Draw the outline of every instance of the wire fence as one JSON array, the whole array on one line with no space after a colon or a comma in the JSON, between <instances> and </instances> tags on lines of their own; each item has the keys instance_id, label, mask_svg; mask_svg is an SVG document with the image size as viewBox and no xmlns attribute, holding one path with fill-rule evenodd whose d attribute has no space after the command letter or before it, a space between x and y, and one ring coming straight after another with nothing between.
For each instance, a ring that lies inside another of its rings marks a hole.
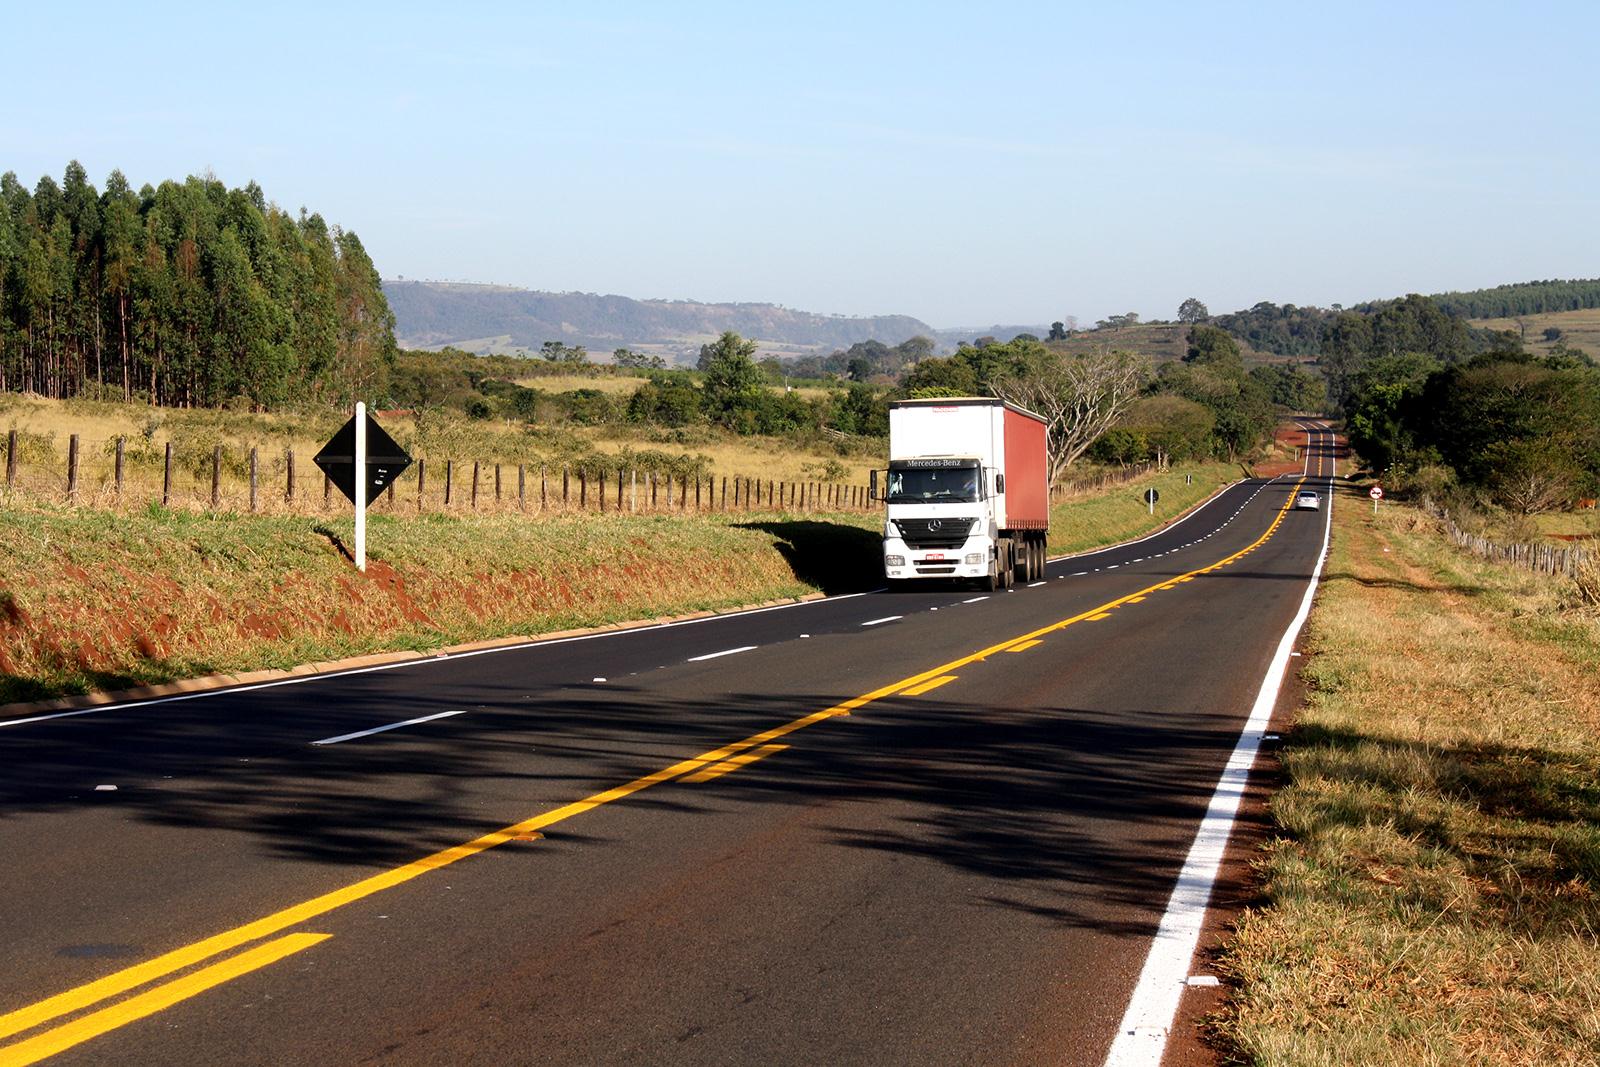
<instances>
[{"instance_id":1,"label":"wire fence","mask_svg":"<svg viewBox=\"0 0 1600 1067\"><path fill-rule=\"evenodd\" d=\"M799 481L716 474L677 474L592 463L577 467L421 456L368 505L376 513L506 512L699 513L726 511L867 511L876 508L865 485L833 481ZM77 434L70 437L65 461L54 451L30 453L14 430L6 439L4 491L51 502L107 508L139 507L157 503L167 507L224 512L315 515L345 510L350 505L312 460L291 450L231 449L221 445L198 451L167 443L158 449L129 448L130 440L119 436L96 453L83 449Z\"/></svg>"}]
</instances>

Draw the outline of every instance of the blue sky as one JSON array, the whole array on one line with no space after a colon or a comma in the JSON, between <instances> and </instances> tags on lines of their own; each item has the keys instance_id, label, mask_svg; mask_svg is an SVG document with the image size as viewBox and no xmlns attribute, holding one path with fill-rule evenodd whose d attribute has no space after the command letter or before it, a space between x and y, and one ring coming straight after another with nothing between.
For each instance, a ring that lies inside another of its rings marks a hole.
<instances>
[{"instance_id":1,"label":"blue sky","mask_svg":"<svg viewBox=\"0 0 1600 1067\"><path fill-rule=\"evenodd\" d=\"M232 186L254 179L283 207L306 206L359 233L383 274L655 297L761 301L842 314L910 313L938 327L1097 318L1123 310L1167 318L1191 294L1221 312L1264 300L1323 304L1549 277L1600 276L1600 4L1514 4L827 4L547 4L7 5L6 94L0 106L0 165L30 183L78 158L98 185L115 166L136 185L208 170Z\"/></svg>"}]
</instances>

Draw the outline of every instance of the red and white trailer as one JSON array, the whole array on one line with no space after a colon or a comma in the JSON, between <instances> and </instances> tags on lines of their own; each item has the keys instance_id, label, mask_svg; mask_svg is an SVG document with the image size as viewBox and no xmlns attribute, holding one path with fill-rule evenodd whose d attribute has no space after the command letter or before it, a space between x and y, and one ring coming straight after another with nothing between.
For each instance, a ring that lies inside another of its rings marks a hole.
<instances>
[{"instance_id":1,"label":"red and white trailer","mask_svg":"<svg viewBox=\"0 0 1600 1067\"><path fill-rule=\"evenodd\" d=\"M1020 407L992 398L939 398L896 402L890 405L890 458L881 491L874 491L887 505L884 541L885 574L891 582L914 579L977 579L992 589L1008 587L1017 579L1031 581L1043 574L1049 518L1046 420Z\"/></svg>"}]
</instances>

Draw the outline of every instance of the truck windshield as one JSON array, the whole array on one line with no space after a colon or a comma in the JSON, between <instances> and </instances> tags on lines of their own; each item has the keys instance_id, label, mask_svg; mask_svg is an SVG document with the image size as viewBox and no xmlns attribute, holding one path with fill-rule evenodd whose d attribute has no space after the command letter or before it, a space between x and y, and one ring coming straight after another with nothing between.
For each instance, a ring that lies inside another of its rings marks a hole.
<instances>
[{"instance_id":1,"label":"truck windshield","mask_svg":"<svg viewBox=\"0 0 1600 1067\"><path fill-rule=\"evenodd\" d=\"M887 503L957 502L973 502L979 500L979 470L975 467L921 468L900 468L890 467L887 480Z\"/></svg>"}]
</instances>

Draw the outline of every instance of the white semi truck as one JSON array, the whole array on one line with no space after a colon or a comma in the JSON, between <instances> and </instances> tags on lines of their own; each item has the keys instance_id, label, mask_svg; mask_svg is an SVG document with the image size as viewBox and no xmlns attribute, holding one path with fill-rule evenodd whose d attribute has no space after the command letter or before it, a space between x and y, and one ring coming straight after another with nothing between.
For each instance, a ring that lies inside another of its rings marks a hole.
<instances>
[{"instance_id":1,"label":"white semi truck","mask_svg":"<svg viewBox=\"0 0 1600 1067\"><path fill-rule=\"evenodd\" d=\"M880 485L877 471L872 474L872 497L885 501L884 572L892 585L915 580L976 580L989 590L1009 588L1015 580L1032 581L1044 574L1049 517L1046 421L1015 405L989 398L942 398L896 402L889 406L889 466Z\"/></svg>"}]
</instances>

